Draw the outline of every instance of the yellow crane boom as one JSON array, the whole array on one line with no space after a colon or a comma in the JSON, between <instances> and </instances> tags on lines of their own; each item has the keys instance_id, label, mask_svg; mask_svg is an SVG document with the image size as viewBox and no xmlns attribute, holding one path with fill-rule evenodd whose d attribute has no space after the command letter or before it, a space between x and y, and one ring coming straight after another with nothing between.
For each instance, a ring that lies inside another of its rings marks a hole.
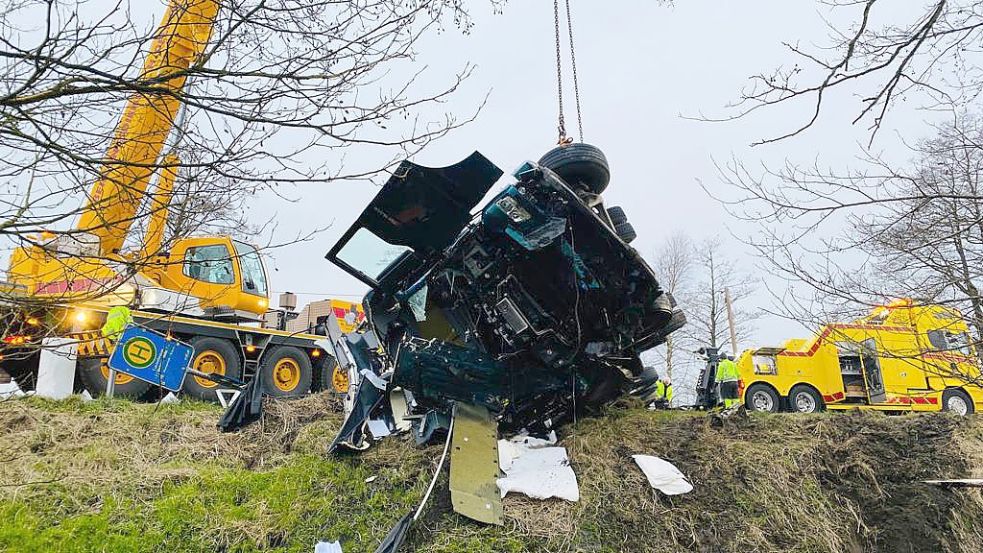
<instances>
[{"instance_id":1,"label":"yellow crane boom","mask_svg":"<svg viewBox=\"0 0 983 553\"><path fill-rule=\"evenodd\" d=\"M176 0L169 5L151 45L140 76L136 81L138 87L125 107L106 155L101 175L93 185L75 229L98 237L101 255L119 252L134 221L164 146L181 106L180 93L187 81L187 70L200 60L207 46L218 10L218 2L211 0Z\"/></svg>"}]
</instances>

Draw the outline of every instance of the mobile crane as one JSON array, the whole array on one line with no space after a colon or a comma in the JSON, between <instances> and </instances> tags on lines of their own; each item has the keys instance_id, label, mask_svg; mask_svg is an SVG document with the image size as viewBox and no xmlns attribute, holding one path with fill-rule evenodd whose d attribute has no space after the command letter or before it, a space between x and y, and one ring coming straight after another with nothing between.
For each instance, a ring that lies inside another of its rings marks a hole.
<instances>
[{"instance_id":1,"label":"mobile crane","mask_svg":"<svg viewBox=\"0 0 983 553\"><path fill-rule=\"evenodd\" d=\"M142 88L126 104L105 157L99 177L93 184L74 230L60 234L45 232L12 253L4 293L19 310L20 322L2 339L0 367L23 385L36 376L41 336L69 335L78 340L77 380L93 395L104 390L110 373L104 362L112 346L98 331L111 307L128 306L136 323L167 333L194 346L193 368L205 373L217 373L235 378L260 377L269 395L295 396L328 385L333 361L315 342L323 337L261 327L269 306L267 274L257 248L230 236L175 237L164 248L164 232L179 160L174 151L164 152L183 107L180 99L190 68L202 60L219 11L218 0L171 0L152 42L139 79ZM117 373L115 393L136 397L155 392L154 386ZM150 208L139 251L129 253L122 250L134 226L142 203ZM214 399L215 383L195 376L185 383L185 392L203 399ZM147 192L157 167L160 171L154 193Z\"/></svg>"}]
</instances>

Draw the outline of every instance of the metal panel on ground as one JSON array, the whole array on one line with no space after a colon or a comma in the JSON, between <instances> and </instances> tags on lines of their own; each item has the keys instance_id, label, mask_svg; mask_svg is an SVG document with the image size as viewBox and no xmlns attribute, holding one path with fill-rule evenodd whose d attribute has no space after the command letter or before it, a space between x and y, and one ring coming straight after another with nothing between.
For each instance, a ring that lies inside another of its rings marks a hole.
<instances>
[{"instance_id":1,"label":"metal panel on ground","mask_svg":"<svg viewBox=\"0 0 983 553\"><path fill-rule=\"evenodd\" d=\"M453 511L483 523L502 525L504 521L501 497L496 482L500 475L497 438L497 425L486 407L457 403L455 407L450 470L450 486Z\"/></svg>"}]
</instances>

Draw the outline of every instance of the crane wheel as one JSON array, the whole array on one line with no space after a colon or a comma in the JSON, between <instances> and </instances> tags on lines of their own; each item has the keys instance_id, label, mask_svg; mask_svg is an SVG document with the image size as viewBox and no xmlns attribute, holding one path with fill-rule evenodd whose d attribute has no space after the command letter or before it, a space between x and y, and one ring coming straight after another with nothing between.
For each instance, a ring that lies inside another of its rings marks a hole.
<instances>
[{"instance_id":1,"label":"crane wheel","mask_svg":"<svg viewBox=\"0 0 983 553\"><path fill-rule=\"evenodd\" d=\"M610 169L604 153L597 147L583 143L573 143L568 145L555 147L540 158L539 164L551 170L571 187L581 189L593 194L601 194L607 187L610 181Z\"/></svg>"},{"instance_id":2,"label":"crane wheel","mask_svg":"<svg viewBox=\"0 0 983 553\"><path fill-rule=\"evenodd\" d=\"M239 353L231 341L219 338L198 336L190 341L195 353L191 365L195 370L206 373L214 373L237 379L242 379L242 366ZM215 391L220 389L220 385L206 379L189 375L184 381L183 392L194 398L211 402L219 402Z\"/></svg>"},{"instance_id":3,"label":"crane wheel","mask_svg":"<svg viewBox=\"0 0 983 553\"><path fill-rule=\"evenodd\" d=\"M83 389L88 391L93 397L99 397L105 395L107 385L109 378L109 369L106 364L107 358L80 358L77 363L77 375L82 385ZM114 397L122 397L137 400L150 400L159 395L159 388L151 384L128 375L117 372L115 376Z\"/></svg>"},{"instance_id":4,"label":"crane wheel","mask_svg":"<svg viewBox=\"0 0 983 553\"><path fill-rule=\"evenodd\" d=\"M290 346L276 346L265 354L258 370L258 374L265 393L273 397L300 397L306 395L311 389L313 374L313 369L310 358L303 350Z\"/></svg>"},{"instance_id":5,"label":"crane wheel","mask_svg":"<svg viewBox=\"0 0 983 553\"><path fill-rule=\"evenodd\" d=\"M338 394L346 394L349 390L350 384L347 372L331 357L323 358L319 363L315 364L316 378L316 391L331 391Z\"/></svg>"}]
</instances>

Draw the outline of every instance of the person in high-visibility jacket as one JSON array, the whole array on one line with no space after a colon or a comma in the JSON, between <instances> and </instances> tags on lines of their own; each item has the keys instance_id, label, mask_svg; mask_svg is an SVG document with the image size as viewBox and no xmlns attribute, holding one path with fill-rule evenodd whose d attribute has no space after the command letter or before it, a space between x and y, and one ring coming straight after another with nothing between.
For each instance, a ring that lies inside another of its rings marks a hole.
<instances>
[{"instance_id":1,"label":"person in high-visibility jacket","mask_svg":"<svg viewBox=\"0 0 983 553\"><path fill-rule=\"evenodd\" d=\"M114 342L118 340L126 326L132 323L133 319L130 309L125 306L115 306L108 311L106 322L102 327L101 332L102 336Z\"/></svg>"},{"instance_id":2,"label":"person in high-visibility jacket","mask_svg":"<svg viewBox=\"0 0 983 553\"><path fill-rule=\"evenodd\" d=\"M650 409L668 409L673 396L673 391L670 378L664 374L655 383L654 391L649 397L649 405Z\"/></svg>"},{"instance_id":3,"label":"person in high-visibility jacket","mask_svg":"<svg viewBox=\"0 0 983 553\"><path fill-rule=\"evenodd\" d=\"M738 387L739 373L737 366L730 354L722 354L717 366L715 381L718 383L718 391L725 408L729 408L738 403L739 399Z\"/></svg>"}]
</instances>

